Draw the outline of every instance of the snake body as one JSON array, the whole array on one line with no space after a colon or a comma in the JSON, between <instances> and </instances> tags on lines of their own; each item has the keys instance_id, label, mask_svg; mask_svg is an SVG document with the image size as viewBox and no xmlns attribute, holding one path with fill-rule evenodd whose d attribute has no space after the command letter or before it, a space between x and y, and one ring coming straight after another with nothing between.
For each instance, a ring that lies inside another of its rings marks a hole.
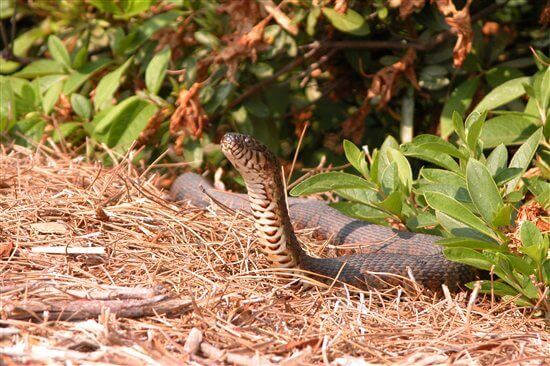
<instances>
[{"instance_id":1,"label":"snake body","mask_svg":"<svg viewBox=\"0 0 550 366\"><path fill-rule=\"evenodd\" d=\"M252 213L257 236L269 263L274 267L302 270L319 280L326 282L337 280L362 289L387 287L402 283L412 276L420 284L426 288L438 291L444 283L452 290L459 288L461 284L477 279L479 273L471 267L446 260L440 247L435 244L439 237L430 235L398 231L390 228L353 219L343 215L336 210L319 201L291 198L287 210L286 195L282 181L280 166L276 157L265 145L250 136L228 132L221 140L222 151L244 179L249 196L215 190L204 178L192 173L183 174L172 184L171 193L178 200L188 200L196 206L208 206L208 196L200 189L201 185L212 198L233 209L242 209ZM362 244L361 253L331 258L314 258L304 251L295 235L292 224L298 228L315 228L315 234L321 238L330 238L335 245Z\"/></svg>"}]
</instances>

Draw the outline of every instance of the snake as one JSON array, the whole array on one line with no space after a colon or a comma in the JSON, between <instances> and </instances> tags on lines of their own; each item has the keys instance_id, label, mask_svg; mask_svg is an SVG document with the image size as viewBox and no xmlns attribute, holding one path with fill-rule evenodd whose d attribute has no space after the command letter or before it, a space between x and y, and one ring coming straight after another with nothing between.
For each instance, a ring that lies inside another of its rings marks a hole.
<instances>
[{"instance_id":1,"label":"snake","mask_svg":"<svg viewBox=\"0 0 550 366\"><path fill-rule=\"evenodd\" d=\"M233 210L244 210L253 216L254 228L261 249L271 267L286 269L280 271L300 272L321 282L347 284L360 290L391 288L401 285L415 283L428 290L441 291L443 283L452 291L462 289L464 284L479 278L480 273L473 267L446 259L442 247L435 243L442 237L427 234L402 231L386 226L374 224L346 216L319 199L287 198L279 159L262 142L248 135L230 132L224 135L220 142L221 150L244 180L247 195L217 190L203 177L195 173L185 173L179 176L171 186L171 194L176 201L186 200L197 207L207 207L213 200ZM315 257L307 253L298 239L294 229L311 228L316 238L329 240L337 247L359 246L358 252L335 257Z\"/></svg>"}]
</instances>

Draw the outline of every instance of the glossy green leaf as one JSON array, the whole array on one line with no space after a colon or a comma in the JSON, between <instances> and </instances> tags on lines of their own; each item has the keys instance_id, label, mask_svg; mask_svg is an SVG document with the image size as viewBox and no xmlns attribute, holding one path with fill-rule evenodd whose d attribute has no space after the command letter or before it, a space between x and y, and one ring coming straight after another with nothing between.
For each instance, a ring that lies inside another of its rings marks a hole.
<instances>
[{"instance_id":1,"label":"glossy green leaf","mask_svg":"<svg viewBox=\"0 0 550 366\"><path fill-rule=\"evenodd\" d=\"M522 169L518 168L505 168L500 171L494 178L495 182L499 187L508 182L512 180L520 177L523 173Z\"/></svg>"},{"instance_id":2,"label":"glossy green leaf","mask_svg":"<svg viewBox=\"0 0 550 366\"><path fill-rule=\"evenodd\" d=\"M86 81L96 73L100 71L112 63L111 59L104 58L100 58L86 64L74 72L69 75L66 81L63 89L63 93L67 95L72 93L79 89Z\"/></svg>"},{"instance_id":3,"label":"glossy green leaf","mask_svg":"<svg viewBox=\"0 0 550 366\"><path fill-rule=\"evenodd\" d=\"M547 211L550 207L550 183L536 178L529 179L525 178L523 179L529 190L535 197L536 201L540 203Z\"/></svg>"},{"instance_id":4,"label":"glossy green leaf","mask_svg":"<svg viewBox=\"0 0 550 366\"><path fill-rule=\"evenodd\" d=\"M469 159L466 170L466 178L468 190L471 198L478 211L487 223L491 223L497 213L503 205L503 200L493 179L488 169L481 163L474 159Z\"/></svg>"},{"instance_id":5,"label":"glossy green leaf","mask_svg":"<svg viewBox=\"0 0 550 366\"><path fill-rule=\"evenodd\" d=\"M479 232L490 237L497 238L495 234L481 219L476 216L463 204L452 198L443 194L435 192L426 192L424 195L429 206L433 208L434 210L439 211L462 223Z\"/></svg>"},{"instance_id":6,"label":"glossy green leaf","mask_svg":"<svg viewBox=\"0 0 550 366\"><path fill-rule=\"evenodd\" d=\"M343 14L338 12L331 8L326 8L326 7L321 9L325 16L332 24L335 28L343 32L354 35L359 36L364 36L370 33L370 29L368 24L363 16L352 9L348 8L347 12Z\"/></svg>"},{"instance_id":7,"label":"glossy green leaf","mask_svg":"<svg viewBox=\"0 0 550 366\"><path fill-rule=\"evenodd\" d=\"M400 215L402 211L402 206L401 193L396 191L397 192L393 192L387 197L382 201L376 204L376 206L381 208L386 211L387 211L396 215Z\"/></svg>"},{"instance_id":8,"label":"glossy green leaf","mask_svg":"<svg viewBox=\"0 0 550 366\"><path fill-rule=\"evenodd\" d=\"M520 236L522 243L521 247L519 249L521 252L529 256L535 263L540 264L547 258L548 254L548 241L544 239L540 231L535 224L530 221L524 221L521 226L520 231Z\"/></svg>"},{"instance_id":9,"label":"glossy green leaf","mask_svg":"<svg viewBox=\"0 0 550 366\"><path fill-rule=\"evenodd\" d=\"M426 134L415 137L412 143L417 149L424 150L430 150L436 153L444 153L456 158L462 158L466 159L467 157L461 152L452 144L435 135L428 135Z\"/></svg>"},{"instance_id":10,"label":"glossy green leaf","mask_svg":"<svg viewBox=\"0 0 550 366\"><path fill-rule=\"evenodd\" d=\"M453 261L462 263L481 269L489 271L493 265L492 260L483 254L475 250L468 248L445 248L443 251L446 258Z\"/></svg>"},{"instance_id":11,"label":"glossy green leaf","mask_svg":"<svg viewBox=\"0 0 550 366\"><path fill-rule=\"evenodd\" d=\"M452 113L452 120L453 126L455 131L459 137L463 142L466 142L466 135L464 126L464 122L461 116L458 112L454 111Z\"/></svg>"},{"instance_id":12,"label":"glossy green leaf","mask_svg":"<svg viewBox=\"0 0 550 366\"><path fill-rule=\"evenodd\" d=\"M153 57L148 66L146 70L145 77L145 81L147 88L152 94L157 95L161 87L165 77L169 61L171 56L171 49L167 47Z\"/></svg>"},{"instance_id":13,"label":"glossy green leaf","mask_svg":"<svg viewBox=\"0 0 550 366\"><path fill-rule=\"evenodd\" d=\"M447 248L468 248L478 250L486 250L502 252L507 252L507 246L498 244L493 242L489 242L473 238L463 237L454 237L442 239L436 242L436 244L443 246Z\"/></svg>"},{"instance_id":14,"label":"glossy green leaf","mask_svg":"<svg viewBox=\"0 0 550 366\"><path fill-rule=\"evenodd\" d=\"M74 112L79 116L85 119L89 119L91 117L92 109L92 105L89 99L79 94L75 93L71 95L71 106Z\"/></svg>"},{"instance_id":15,"label":"glossy green leaf","mask_svg":"<svg viewBox=\"0 0 550 366\"><path fill-rule=\"evenodd\" d=\"M475 77L464 82L456 87L446 101L444 105L440 120L441 130L441 137L446 138L454 131L453 118L452 116L455 111L462 116L469 107L472 101L473 96L477 90L479 83L479 77Z\"/></svg>"},{"instance_id":16,"label":"glossy green leaf","mask_svg":"<svg viewBox=\"0 0 550 366\"><path fill-rule=\"evenodd\" d=\"M366 180L354 175L342 172L328 172L319 174L318 174L307 179L295 186L289 193L293 196L307 195L309 194L333 191L339 189L361 188L366 189L371 189L372 185Z\"/></svg>"},{"instance_id":17,"label":"glossy green leaf","mask_svg":"<svg viewBox=\"0 0 550 366\"><path fill-rule=\"evenodd\" d=\"M318 21L318 19L321 13L321 9L319 7L315 7L313 8L312 8L308 15L306 22L306 33L312 37L315 33L315 29Z\"/></svg>"},{"instance_id":18,"label":"glossy green leaf","mask_svg":"<svg viewBox=\"0 0 550 366\"><path fill-rule=\"evenodd\" d=\"M69 54L67 50L61 41L58 37L54 35L50 35L48 39L48 48L54 60L65 66L68 69L70 69L71 63Z\"/></svg>"},{"instance_id":19,"label":"glossy green leaf","mask_svg":"<svg viewBox=\"0 0 550 366\"><path fill-rule=\"evenodd\" d=\"M507 168L508 160L508 153L507 149L504 144L500 144L493 150L487 158L487 162L486 165L489 171L493 177L501 171Z\"/></svg>"},{"instance_id":20,"label":"glossy green leaf","mask_svg":"<svg viewBox=\"0 0 550 366\"><path fill-rule=\"evenodd\" d=\"M510 204L505 204L496 212L495 216L492 221L492 224L497 227L502 226L508 226L512 224L511 220L513 211L514 211L514 207Z\"/></svg>"},{"instance_id":21,"label":"glossy green leaf","mask_svg":"<svg viewBox=\"0 0 550 366\"><path fill-rule=\"evenodd\" d=\"M109 73L102 78L95 90L94 105L96 112L104 109L111 105L112 105L113 101L112 101L114 94L118 89L120 85L121 79L124 74L132 61L132 58L130 58L122 65L115 70Z\"/></svg>"},{"instance_id":22,"label":"glossy green leaf","mask_svg":"<svg viewBox=\"0 0 550 366\"><path fill-rule=\"evenodd\" d=\"M330 206L337 209L344 214L351 217L370 222L380 224L387 225L385 219L390 217L392 217L385 212L376 208L366 205L358 203L344 202L339 202L335 203L331 203Z\"/></svg>"},{"instance_id":23,"label":"glossy green leaf","mask_svg":"<svg viewBox=\"0 0 550 366\"><path fill-rule=\"evenodd\" d=\"M471 151L476 151L477 149L479 138L487 115L487 111L482 111L478 117L474 111L472 113L466 122L467 128L467 136L466 140L467 144Z\"/></svg>"},{"instance_id":24,"label":"glossy green leaf","mask_svg":"<svg viewBox=\"0 0 550 366\"><path fill-rule=\"evenodd\" d=\"M42 100L42 104L43 108L45 114L50 114L58 100L61 93L63 87L63 83L57 83L50 87L46 92Z\"/></svg>"},{"instance_id":25,"label":"glossy green leaf","mask_svg":"<svg viewBox=\"0 0 550 366\"><path fill-rule=\"evenodd\" d=\"M26 78L31 79L40 76L56 74L62 74L66 72L62 64L54 60L43 59L41 60L35 61L28 65L20 71L14 74L13 76L22 78Z\"/></svg>"},{"instance_id":26,"label":"glossy green leaf","mask_svg":"<svg viewBox=\"0 0 550 366\"><path fill-rule=\"evenodd\" d=\"M518 115L507 114L495 117L487 121L483 127L480 138L483 142L484 148L489 148L497 146L501 143L505 145L517 145L521 144L539 128L539 127L534 119Z\"/></svg>"},{"instance_id":27,"label":"glossy green leaf","mask_svg":"<svg viewBox=\"0 0 550 366\"><path fill-rule=\"evenodd\" d=\"M464 177L456 173L446 170L440 169L426 168L422 168L420 175L427 180L431 182L438 183L443 183L458 186L466 187L466 182Z\"/></svg>"},{"instance_id":28,"label":"glossy green leaf","mask_svg":"<svg viewBox=\"0 0 550 366\"><path fill-rule=\"evenodd\" d=\"M408 161L402 153L398 149L388 148L388 155L391 161L396 163L397 176L398 176L401 185L405 190L405 194L408 195L411 190L413 182L412 170L410 165Z\"/></svg>"},{"instance_id":29,"label":"glossy green leaf","mask_svg":"<svg viewBox=\"0 0 550 366\"><path fill-rule=\"evenodd\" d=\"M374 202L379 202L379 196L377 192L373 188L369 189L360 188L338 189L333 192L349 201L361 203L372 206Z\"/></svg>"},{"instance_id":30,"label":"glossy green leaf","mask_svg":"<svg viewBox=\"0 0 550 366\"><path fill-rule=\"evenodd\" d=\"M530 83L530 77L520 77L508 81L500 85L489 92L476 107L474 110L479 112L492 110L508 103L513 100L518 98L524 94L523 83Z\"/></svg>"},{"instance_id":31,"label":"glossy green leaf","mask_svg":"<svg viewBox=\"0 0 550 366\"><path fill-rule=\"evenodd\" d=\"M432 213L424 212L417 215L411 216L406 220L406 227L412 231L417 231L420 229L428 228L437 226L438 224L437 218Z\"/></svg>"},{"instance_id":32,"label":"glossy green leaf","mask_svg":"<svg viewBox=\"0 0 550 366\"><path fill-rule=\"evenodd\" d=\"M540 142L542 135L542 128L539 128L536 132L531 135L523 145L521 145L512 158L509 165L509 168L520 168L523 174L526 170L530 164L532 160ZM518 177L509 182L506 187L506 192L508 193L512 192L515 188L520 178Z\"/></svg>"},{"instance_id":33,"label":"glossy green leaf","mask_svg":"<svg viewBox=\"0 0 550 366\"><path fill-rule=\"evenodd\" d=\"M361 150L352 142L348 140L344 140L343 145L344 151L347 159L354 168L367 179L369 179L369 173L368 164L365 158L365 152Z\"/></svg>"},{"instance_id":34,"label":"glossy green leaf","mask_svg":"<svg viewBox=\"0 0 550 366\"><path fill-rule=\"evenodd\" d=\"M456 161L446 154L422 149L408 143L403 145L402 145L401 149L404 155L408 157L412 157L427 161L451 171L457 172L461 171Z\"/></svg>"}]
</instances>

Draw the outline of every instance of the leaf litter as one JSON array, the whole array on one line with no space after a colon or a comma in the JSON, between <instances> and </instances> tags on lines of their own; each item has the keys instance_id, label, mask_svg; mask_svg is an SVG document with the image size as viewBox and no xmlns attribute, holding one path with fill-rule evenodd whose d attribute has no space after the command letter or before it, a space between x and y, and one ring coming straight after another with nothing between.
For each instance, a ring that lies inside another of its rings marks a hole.
<instances>
[{"instance_id":1,"label":"leaf litter","mask_svg":"<svg viewBox=\"0 0 550 366\"><path fill-rule=\"evenodd\" d=\"M315 364L338 365L366 365L511 364L542 365L550 356L550 336L543 320L515 305L473 293L447 293L440 297L398 288L382 291L353 292L344 287L314 287L307 290L297 287L290 278L278 278L259 252L250 218L238 212L229 213L216 207L200 208L165 200L166 194L156 186L168 177L155 174L154 166L143 174L127 162L133 157L122 158L117 166L106 168L65 154L52 146L39 145L33 150L18 146L0 146L0 362L4 364L169 365L187 364L290 365ZM312 230L302 230L298 234L308 251L317 255L332 256L334 250L313 238ZM36 247L66 248L71 250L33 251Z\"/></svg>"}]
</instances>

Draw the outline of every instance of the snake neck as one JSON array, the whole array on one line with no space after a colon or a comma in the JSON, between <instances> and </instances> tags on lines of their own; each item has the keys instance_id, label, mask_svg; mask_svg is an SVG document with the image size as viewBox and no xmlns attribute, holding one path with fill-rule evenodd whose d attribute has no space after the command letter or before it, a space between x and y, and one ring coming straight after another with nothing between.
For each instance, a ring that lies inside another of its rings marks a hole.
<instances>
[{"instance_id":1,"label":"snake neck","mask_svg":"<svg viewBox=\"0 0 550 366\"><path fill-rule=\"evenodd\" d=\"M286 195L282 188L283 186L281 177L278 173L272 176L263 173L262 175L248 178L244 176L252 213L254 217L254 227L263 251L272 266L280 268L298 268L302 258L305 254L302 249L296 237L290 221L286 203Z\"/></svg>"}]
</instances>

